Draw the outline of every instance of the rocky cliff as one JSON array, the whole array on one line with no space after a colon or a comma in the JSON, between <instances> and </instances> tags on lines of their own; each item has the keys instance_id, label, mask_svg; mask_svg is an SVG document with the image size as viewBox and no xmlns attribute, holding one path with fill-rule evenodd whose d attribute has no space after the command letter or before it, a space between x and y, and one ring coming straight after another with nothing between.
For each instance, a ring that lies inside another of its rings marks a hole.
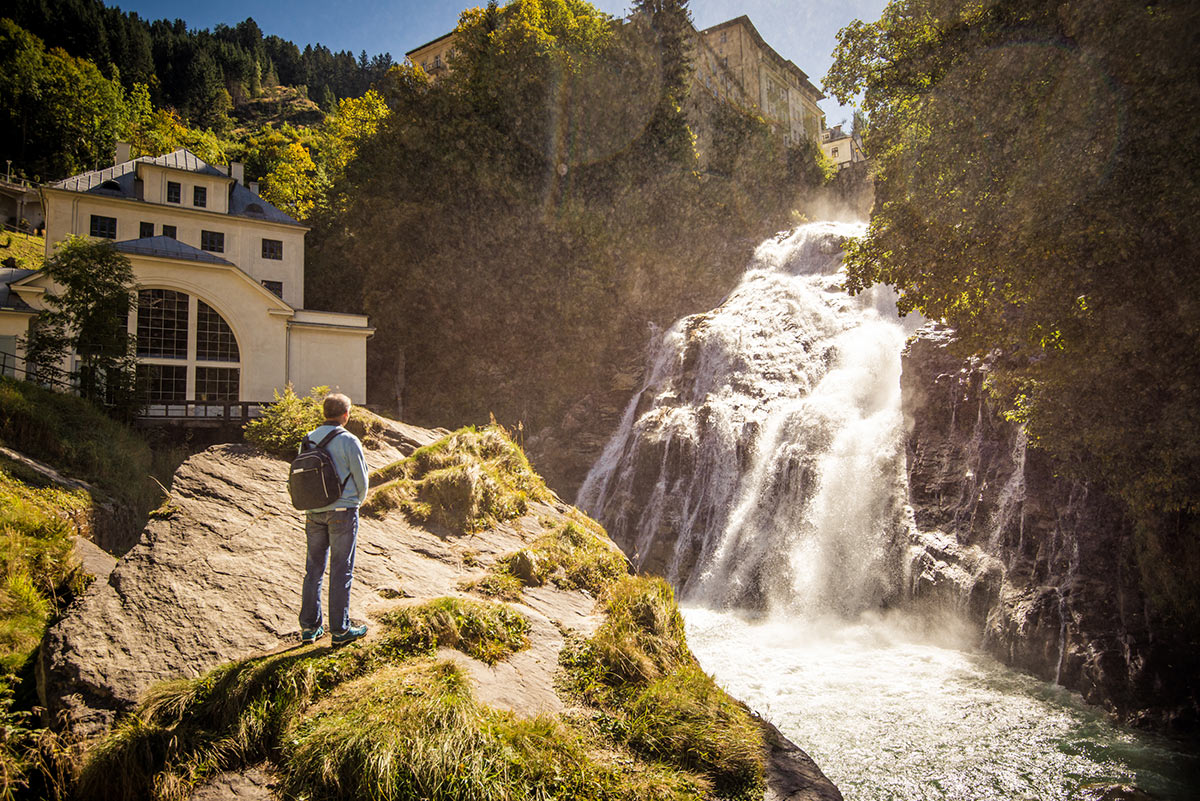
<instances>
[{"instance_id":1,"label":"rocky cliff","mask_svg":"<svg viewBox=\"0 0 1200 801\"><path fill-rule=\"evenodd\" d=\"M296 615L304 554L302 518L287 502L285 465L244 445L218 445L189 458L176 473L168 501L154 514L138 542L48 633L40 656L39 689L44 705L78 734L96 736L119 724L97 754L120 754L122 731L152 737L154 712L138 706L148 689L164 680L197 678L218 665L264 654L275 655L232 670L252 670L280 659L330 661L324 649L298 648ZM535 545L582 516L552 496L530 501L521 513L502 523L456 531L437 523L422 523L398 509L361 519L351 614L372 621L374 632L363 652L373 659L393 658L388 616L432 599L480 597L480 591L512 555L536 553ZM568 642L581 643L603 626L607 615L590 592L569 582L526 578L527 585L504 596L529 625L527 646L499 661L486 662L443 647L436 652L470 681L472 698L503 715L579 717L579 699L563 692L560 653ZM841 799L806 754L766 727L768 799ZM192 798L241 797L270 798L284 777L269 760L231 770L188 767L188 776L201 777ZM388 423L367 460L374 471L392 464L389 476L403 485L413 474L395 470L397 461L445 433ZM105 763L93 760L83 775L83 796L134 791L107 787ZM431 493L455 494L459 484L430 480ZM162 735L168 753L183 741L169 731ZM149 722L130 728L128 716L136 712ZM472 466L463 473L478 479L482 471ZM410 509L437 497L411 499ZM153 780L161 788L169 770Z\"/></svg>"},{"instance_id":2,"label":"rocky cliff","mask_svg":"<svg viewBox=\"0 0 1200 801\"><path fill-rule=\"evenodd\" d=\"M1026 446L1022 428L999 418L983 386L989 369L988 359L963 362L948 351L952 333L927 326L910 342L903 357L902 392L907 428L907 473L914 527L909 590L913 599L962 611L982 628L984 646L1003 661L1074 690L1128 722L1188 726L1197 720L1196 666L1158 625L1140 585L1139 574L1132 558L1132 529L1119 504L1095 487L1058 476L1058 467L1045 455Z\"/></svg>"}]
</instances>

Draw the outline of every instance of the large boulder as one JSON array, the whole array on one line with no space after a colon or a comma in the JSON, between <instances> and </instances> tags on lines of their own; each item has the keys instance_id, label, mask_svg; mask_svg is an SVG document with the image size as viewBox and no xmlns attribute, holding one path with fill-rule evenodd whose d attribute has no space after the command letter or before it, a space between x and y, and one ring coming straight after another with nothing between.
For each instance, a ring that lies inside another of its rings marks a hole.
<instances>
[{"instance_id":1,"label":"large boulder","mask_svg":"<svg viewBox=\"0 0 1200 801\"><path fill-rule=\"evenodd\" d=\"M165 679L196 676L226 661L297 647L299 596L305 558L303 518L290 504L286 489L286 464L244 445L228 444L213 447L188 459L176 473L168 499L146 526L138 543L119 561L106 580L98 580L47 634L40 656L38 682L43 705L81 737L103 734L119 716L133 711L148 687ZM552 496L544 502L530 502L524 515L475 534L431 531L396 511L381 518L361 517L351 608L353 617L370 619L406 598L415 600L466 594L465 586L488 575L489 568L527 550L539 538L578 514ZM514 606L530 621L529 647L492 666L445 648L438 655L456 661L472 682L474 695L482 703L521 715L570 713L571 702L556 691L559 653L572 632L589 637L603 621L593 597L584 590L565 590L550 584L524 587ZM768 798L791 801L841 798L804 753L776 732L768 738ZM272 798L270 764L219 774L197 789L194 798ZM389 424L376 448L367 450L368 466L377 471L446 433Z\"/></svg>"}]
</instances>

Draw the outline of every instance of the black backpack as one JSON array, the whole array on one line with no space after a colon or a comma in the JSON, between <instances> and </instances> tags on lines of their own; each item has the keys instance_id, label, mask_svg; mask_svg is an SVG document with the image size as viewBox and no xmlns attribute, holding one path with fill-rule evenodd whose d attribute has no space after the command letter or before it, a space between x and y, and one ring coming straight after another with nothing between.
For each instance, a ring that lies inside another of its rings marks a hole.
<instances>
[{"instance_id":1,"label":"black backpack","mask_svg":"<svg viewBox=\"0 0 1200 801\"><path fill-rule=\"evenodd\" d=\"M288 488L294 507L300 510L309 510L328 506L339 498L350 476L340 483L332 456L326 448L329 442L345 430L339 426L316 444L306 437L302 442L299 455L292 461L288 481Z\"/></svg>"}]
</instances>

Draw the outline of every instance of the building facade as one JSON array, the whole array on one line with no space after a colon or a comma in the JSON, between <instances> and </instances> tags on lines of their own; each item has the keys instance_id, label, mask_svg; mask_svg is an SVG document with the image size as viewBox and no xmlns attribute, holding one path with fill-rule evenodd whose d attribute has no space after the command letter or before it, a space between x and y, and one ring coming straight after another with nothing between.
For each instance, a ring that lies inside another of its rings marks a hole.
<instances>
[{"instance_id":1,"label":"building facade","mask_svg":"<svg viewBox=\"0 0 1200 801\"><path fill-rule=\"evenodd\" d=\"M337 387L358 403L366 400L366 341L373 333L365 316L304 309L304 237L308 229L245 186L241 165L213 167L184 149L160 157L119 160L113 167L72 177L42 188L48 257L70 234L108 240L131 261L137 287L137 302L128 324L136 339L139 375L150 405L198 402L268 401L290 383L299 394L317 386ZM51 284L41 271L11 271L0 277L0 350L22 359L21 343Z\"/></svg>"},{"instance_id":2,"label":"building facade","mask_svg":"<svg viewBox=\"0 0 1200 801\"><path fill-rule=\"evenodd\" d=\"M792 61L785 59L767 44L747 16L743 15L698 32L703 46L697 60L702 68L706 62L706 50L714 55L719 65L729 71L741 92L736 98L744 106L755 109L782 134L787 142L799 142L806 138L817 142L824 125L824 115L817 103L825 97Z\"/></svg>"},{"instance_id":3,"label":"building facade","mask_svg":"<svg viewBox=\"0 0 1200 801\"><path fill-rule=\"evenodd\" d=\"M844 169L855 163L866 161L861 139L855 134L843 132L841 124L830 129L822 130L821 145L825 157L835 164L838 170Z\"/></svg>"}]
</instances>

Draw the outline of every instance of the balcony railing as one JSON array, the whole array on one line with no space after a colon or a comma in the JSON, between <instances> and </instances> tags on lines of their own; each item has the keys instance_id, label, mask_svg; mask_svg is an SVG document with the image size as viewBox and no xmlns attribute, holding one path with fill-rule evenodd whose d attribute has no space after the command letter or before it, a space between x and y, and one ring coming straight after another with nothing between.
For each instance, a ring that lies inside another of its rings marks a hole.
<instances>
[{"instance_id":1,"label":"balcony railing","mask_svg":"<svg viewBox=\"0 0 1200 801\"><path fill-rule=\"evenodd\" d=\"M205 401L186 400L165 402L147 402L141 408L136 421L153 424L182 424L196 426L218 426L228 424L242 424L261 415L270 402L266 401ZM30 366L24 358L12 353L0 351L0 375L34 383L63 393L78 394L78 384L73 375L58 368Z\"/></svg>"}]
</instances>

